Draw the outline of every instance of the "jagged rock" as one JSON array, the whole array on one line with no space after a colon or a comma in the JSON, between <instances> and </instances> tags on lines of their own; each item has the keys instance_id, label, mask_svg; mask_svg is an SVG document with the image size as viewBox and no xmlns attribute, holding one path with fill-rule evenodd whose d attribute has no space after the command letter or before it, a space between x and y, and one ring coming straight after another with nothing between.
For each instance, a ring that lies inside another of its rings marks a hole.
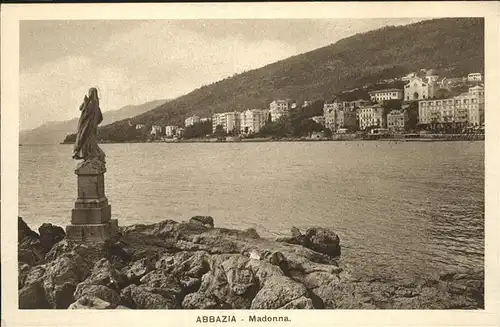
<instances>
[{"instance_id":1,"label":"jagged rock","mask_svg":"<svg viewBox=\"0 0 500 327\"><path fill-rule=\"evenodd\" d=\"M209 261L208 263L209 256L206 251L198 251L192 252L182 251L174 255L168 254L163 255L156 263L156 268L169 272L178 277L187 276L197 278L199 278L209 270Z\"/></svg>"},{"instance_id":2,"label":"jagged rock","mask_svg":"<svg viewBox=\"0 0 500 327\"><path fill-rule=\"evenodd\" d=\"M52 307L47 301L44 288L41 282L35 282L23 288L19 292L19 300L18 298L19 309L48 309Z\"/></svg>"},{"instance_id":3,"label":"jagged rock","mask_svg":"<svg viewBox=\"0 0 500 327\"><path fill-rule=\"evenodd\" d=\"M18 245L18 262L27 264L33 266L44 262L44 254L43 249L39 241L35 240L25 239L22 244Z\"/></svg>"},{"instance_id":4,"label":"jagged rock","mask_svg":"<svg viewBox=\"0 0 500 327\"><path fill-rule=\"evenodd\" d=\"M90 275L83 281L77 285L75 292L74 297L77 298L85 294L87 294L87 290L104 290L101 288L93 288L93 286L104 286L113 291L117 292L126 285L126 280L122 273L115 269L111 263L107 259L103 258L96 263L92 269ZM110 296L105 299L102 299L107 301L110 300ZM111 301L110 304L115 304L115 302Z\"/></svg>"},{"instance_id":5,"label":"jagged rock","mask_svg":"<svg viewBox=\"0 0 500 327\"><path fill-rule=\"evenodd\" d=\"M37 239L40 237L37 233L30 229L28 225L24 221L21 217L18 217L18 243L20 243L26 238Z\"/></svg>"},{"instance_id":6,"label":"jagged rock","mask_svg":"<svg viewBox=\"0 0 500 327\"><path fill-rule=\"evenodd\" d=\"M250 309L278 309L285 306L290 305L290 302L299 299L307 294L307 290L305 286L285 276L271 276L266 282L262 288L260 289L251 303Z\"/></svg>"},{"instance_id":7,"label":"jagged rock","mask_svg":"<svg viewBox=\"0 0 500 327\"><path fill-rule=\"evenodd\" d=\"M484 307L484 273L471 272L446 274L437 279L413 280L409 283L378 279L366 280L351 275L355 269L339 261L340 248L338 236L330 230L322 228L309 229L304 233L292 227L292 236L278 242L259 237L255 230L242 231L206 226L199 220L179 223L169 220L149 225L136 225L120 228L121 233L105 242L81 244L64 239L52 245L50 251L45 253L48 246L42 246L38 234L32 231L21 219L19 223L20 236L18 244L19 258L19 308L113 308L158 309L172 308L205 309L255 308L274 309L314 308L367 309L383 308L392 309L475 309Z\"/></svg>"},{"instance_id":8,"label":"jagged rock","mask_svg":"<svg viewBox=\"0 0 500 327\"><path fill-rule=\"evenodd\" d=\"M259 239L260 237L260 236L257 231L253 228L249 228L245 230L244 229L244 233L249 237L255 239Z\"/></svg>"},{"instance_id":9,"label":"jagged rock","mask_svg":"<svg viewBox=\"0 0 500 327\"><path fill-rule=\"evenodd\" d=\"M97 297L93 296L86 295L80 298L69 306L68 309L76 310L77 309L110 309L114 307L109 303Z\"/></svg>"},{"instance_id":10,"label":"jagged rock","mask_svg":"<svg viewBox=\"0 0 500 327\"><path fill-rule=\"evenodd\" d=\"M325 254L331 257L337 257L341 255L340 240L337 234L332 231L325 228L317 227L307 229L303 235L296 227L292 227L292 237L286 237L278 238L277 241L304 246L316 252Z\"/></svg>"},{"instance_id":11,"label":"jagged rock","mask_svg":"<svg viewBox=\"0 0 500 327\"><path fill-rule=\"evenodd\" d=\"M304 296L300 297L300 298L293 300L289 302L278 309L315 309L313 302L311 299Z\"/></svg>"},{"instance_id":12,"label":"jagged rock","mask_svg":"<svg viewBox=\"0 0 500 327\"><path fill-rule=\"evenodd\" d=\"M128 280L132 283L137 283L140 279L154 268L154 266L149 258L144 258L142 259L137 261L133 263L131 267L125 273Z\"/></svg>"},{"instance_id":13,"label":"jagged rock","mask_svg":"<svg viewBox=\"0 0 500 327\"><path fill-rule=\"evenodd\" d=\"M109 307L115 307L119 304L121 299L119 294L114 290L108 287L101 285L96 285L90 284L80 283L77 287L74 293L74 298L79 299L83 297L87 297L98 298L108 303Z\"/></svg>"},{"instance_id":14,"label":"jagged rock","mask_svg":"<svg viewBox=\"0 0 500 327\"><path fill-rule=\"evenodd\" d=\"M249 258L239 254L231 254L227 255L212 255L210 259L210 271L202 276L202 282L198 292L203 293L210 294L212 299L221 299L218 303L218 307L230 307L240 309L249 308L251 301L258 289L258 281L252 269Z\"/></svg>"},{"instance_id":15,"label":"jagged rock","mask_svg":"<svg viewBox=\"0 0 500 327\"><path fill-rule=\"evenodd\" d=\"M30 266L27 264L19 262L18 265L18 289L20 289L24 287L25 281L28 274L30 270Z\"/></svg>"},{"instance_id":16,"label":"jagged rock","mask_svg":"<svg viewBox=\"0 0 500 327\"><path fill-rule=\"evenodd\" d=\"M58 226L55 226L49 223L43 223L39 228L40 241L41 245L45 252L49 252L53 245L60 241L65 237L65 233L64 229Z\"/></svg>"},{"instance_id":17,"label":"jagged rock","mask_svg":"<svg viewBox=\"0 0 500 327\"><path fill-rule=\"evenodd\" d=\"M152 289L142 286L138 286L133 284L128 286L122 290L120 295L123 302L132 308L141 309L170 309L177 308L178 306L175 296L166 296L155 293Z\"/></svg>"},{"instance_id":18,"label":"jagged rock","mask_svg":"<svg viewBox=\"0 0 500 327\"><path fill-rule=\"evenodd\" d=\"M177 278L173 275L165 272L161 270L155 270L145 275L145 276L140 279L141 286L146 287L150 290L154 291L155 293L159 293L167 297L174 296L179 300L182 298L183 292L180 284Z\"/></svg>"},{"instance_id":19,"label":"jagged rock","mask_svg":"<svg viewBox=\"0 0 500 327\"><path fill-rule=\"evenodd\" d=\"M45 260L48 262L52 261L56 259L60 256L65 253L68 253L74 251L75 246L68 239L64 239L59 242L55 244L54 245L50 250L45 256Z\"/></svg>"},{"instance_id":20,"label":"jagged rock","mask_svg":"<svg viewBox=\"0 0 500 327\"><path fill-rule=\"evenodd\" d=\"M232 307L225 302L218 299L211 294L200 292L195 293L187 294L182 303L182 307L185 309L225 309Z\"/></svg>"},{"instance_id":21,"label":"jagged rock","mask_svg":"<svg viewBox=\"0 0 500 327\"><path fill-rule=\"evenodd\" d=\"M340 240L337 234L330 230L323 228L316 227L307 229L305 235L306 242L305 246L317 252L326 254L332 257L340 256L341 252L340 247Z\"/></svg>"},{"instance_id":22,"label":"jagged rock","mask_svg":"<svg viewBox=\"0 0 500 327\"><path fill-rule=\"evenodd\" d=\"M73 294L78 283L87 277L89 269L82 257L75 252L71 252L64 254L55 260L46 264L35 267L29 271L25 279L23 289L29 287L33 283L37 282L44 286L46 300L52 308L66 308L74 301Z\"/></svg>"},{"instance_id":23,"label":"jagged rock","mask_svg":"<svg viewBox=\"0 0 500 327\"><path fill-rule=\"evenodd\" d=\"M191 223L200 224L208 228L213 228L214 226L214 221L212 217L210 216L195 216L190 219L190 221Z\"/></svg>"}]
</instances>

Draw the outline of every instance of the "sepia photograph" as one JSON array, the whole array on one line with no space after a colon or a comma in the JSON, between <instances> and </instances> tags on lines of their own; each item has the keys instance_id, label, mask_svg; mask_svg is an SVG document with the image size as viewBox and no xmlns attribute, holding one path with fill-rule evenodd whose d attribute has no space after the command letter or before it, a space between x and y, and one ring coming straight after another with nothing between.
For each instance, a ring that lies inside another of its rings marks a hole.
<instances>
[{"instance_id":1,"label":"sepia photograph","mask_svg":"<svg viewBox=\"0 0 500 327\"><path fill-rule=\"evenodd\" d=\"M435 17L418 15L401 17L268 18L264 16L252 18L56 19L20 19L18 25L18 124L16 145L18 165L17 226L7 233L17 236L17 253L8 256L17 266L17 309L22 315L25 309L98 310L200 310L190 318L191 323L291 323L291 309L369 310L485 310L485 210L485 129L497 128L487 114L487 83L496 83L486 66L485 18L473 15ZM234 309L250 310L242 315Z\"/></svg>"}]
</instances>

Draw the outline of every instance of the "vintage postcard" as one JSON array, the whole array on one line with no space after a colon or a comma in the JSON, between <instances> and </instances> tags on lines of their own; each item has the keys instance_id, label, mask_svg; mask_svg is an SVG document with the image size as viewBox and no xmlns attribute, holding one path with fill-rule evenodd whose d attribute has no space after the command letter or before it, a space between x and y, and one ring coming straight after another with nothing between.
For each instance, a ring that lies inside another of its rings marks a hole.
<instances>
[{"instance_id":1,"label":"vintage postcard","mask_svg":"<svg viewBox=\"0 0 500 327\"><path fill-rule=\"evenodd\" d=\"M2 5L2 107L2 204L2 324L6 326L189 326L193 325L380 326L496 326L500 325L498 212L500 160L495 149L500 139L498 101L499 5L491 2L413 2L404 3L245 3Z\"/></svg>"}]
</instances>

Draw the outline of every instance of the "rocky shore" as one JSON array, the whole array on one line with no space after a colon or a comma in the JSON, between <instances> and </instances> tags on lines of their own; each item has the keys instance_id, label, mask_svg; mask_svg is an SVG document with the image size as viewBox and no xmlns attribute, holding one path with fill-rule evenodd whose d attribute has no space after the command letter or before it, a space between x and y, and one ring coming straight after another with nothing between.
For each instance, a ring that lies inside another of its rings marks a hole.
<instances>
[{"instance_id":1,"label":"rocky shore","mask_svg":"<svg viewBox=\"0 0 500 327\"><path fill-rule=\"evenodd\" d=\"M119 234L113 238L99 244L75 244L67 241L63 228L49 224L43 224L36 234L22 219L18 217L18 270L19 308L25 309L276 309L484 309L484 270L443 274L434 279L416 280L406 283L384 280L366 280L354 277L353 268L342 265L340 239L333 231L322 228L310 228L303 232L293 227L290 237L273 240L261 238L254 229L236 230L215 227L212 217L197 216L184 223L168 220L149 225L138 224L121 228Z\"/></svg>"}]
</instances>

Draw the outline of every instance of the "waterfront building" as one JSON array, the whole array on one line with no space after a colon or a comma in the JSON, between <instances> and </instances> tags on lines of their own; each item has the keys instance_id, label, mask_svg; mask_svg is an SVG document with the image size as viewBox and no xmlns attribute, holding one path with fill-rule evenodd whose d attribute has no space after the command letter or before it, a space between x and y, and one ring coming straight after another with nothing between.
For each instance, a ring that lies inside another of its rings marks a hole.
<instances>
[{"instance_id":1,"label":"waterfront building","mask_svg":"<svg viewBox=\"0 0 500 327\"><path fill-rule=\"evenodd\" d=\"M234 111L234 112L217 113L212 116L212 131L215 132L217 125L221 125L226 133L229 133L235 131L240 131L240 126L241 120L240 122L241 117L239 112Z\"/></svg>"},{"instance_id":2,"label":"waterfront building","mask_svg":"<svg viewBox=\"0 0 500 327\"><path fill-rule=\"evenodd\" d=\"M393 110L387 114L387 129L392 132L402 132L406 130L406 126L408 121L408 115L406 111L402 110Z\"/></svg>"},{"instance_id":3,"label":"waterfront building","mask_svg":"<svg viewBox=\"0 0 500 327\"><path fill-rule=\"evenodd\" d=\"M350 130L356 130L356 112L353 108L357 107L357 102L341 102L336 100L331 103L325 103L323 107L324 126L334 132L340 129L346 128ZM362 100L357 100L359 101L366 102L370 103L370 101Z\"/></svg>"},{"instance_id":4,"label":"waterfront building","mask_svg":"<svg viewBox=\"0 0 500 327\"><path fill-rule=\"evenodd\" d=\"M268 120L269 112L268 110L260 109L249 109L240 113L240 129L241 133L248 134L255 133L259 132L260 128L264 126Z\"/></svg>"},{"instance_id":5,"label":"waterfront building","mask_svg":"<svg viewBox=\"0 0 500 327\"><path fill-rule=\"evenodd\" d=\"M145 128L146 127L145 124L136 124L135 128L137 129L135 130Z\"/></svg>"},{"instance_id":6,"label":"waterfront building","mask_svg":"<svg viewBox=\"0 0 500 327\"><path fill-rule=\"evenodd\" d=\"M404 90L404 100L409 101L420 100L425 99L429 99L434 97L435 91L437 88L434 80L425 78L415 77L410 79L408 84L405 85Z\"/></svg>"},{"instance_id":7,"label":"waterfront building","mask_svg":"<svg viewBox=\"0 0 500 327\"><path fill-rule=\"evenodd\" d=\"M419 124L427 125L428 124L434 124L457 123L461 125L468 125L481 126L484 122L484 87L481 86L470 87L468 92L459 95L452 98L433 100L419 101Z\"/></svg>"},{"instance_id":8,"label":"waterfront building","mask_svg":"<svg viewBox=\"0 0 500 327\"><path fill-rule=\"evenodd\" d=\"M158 136L162 134L162 127L159 125L152 125L152 127L150 133L152 135L156 135Z\"/></svg>"},{"instance_id":9,"label":"waterfront building","mask_svg":"<svg viewBox=\"0 0 500 327\"><path fill-rule=\"evenodd\" d=\"M364 130L368 127L377 126L375 127L384 128L385 126L385 118L383 114L384 109L378 104L373 105L358 107L357 111L357 115L359 120L359 129Z\"/></svg>"},{"instance_id":10,"label":"waterfront building","mask_svg":"<svg viewBox=\"0 0 500 327\"><path fill-rule=\"evenodd\" d=\"M369 92L370 97L372 101L381 102L387 100L399 100L403 99L403 90L394 88L390 89L377 90Z\"/></svg>"},{"instance_id":11,"label":"waterfront building","mask_svg":"<svg viewBox=\"0 0 500 327\"><path fill-rule=\"evenodd\" d=\"M359 99L357 100L356 100L348 102L343 102L342 105L343 109L347 110L348 111L356 111L357 108L371 105L373 101L369 100Z\"/></svg>"},{"instance_id":12,"label":"waterfront building","mask_svg":"<svg viewBox=\"0 0 500 327\"><path fill-rule=\"evenodd\" d=\"M270 103L269 108L271 116L271 119L273 122L278 120L280 117L288 115L288 113L291 104L289 100L275 100Z\"/></svg>"},{"instance_id":13,"label":"waterfront building","mask_svg":"<svg viewBox=\"0 0 500 327\"><path fill-rule=\"evenodd\" d=\"M482 80L482 74L480 73L470 73L469 75L468 73L467 80L470 82L481 82Z\"/></svg>"},{"instance_id":14,"label":"waterfront building","mask_svg":"<svg viewBox=\"0 0 500 327\"><path fill-rule=\"evenodd\" d=\"M336 130L337 131L341 129L347 129L350 131L355 131L357 128L356 113L355 111L341 110L337 110L335 131Z\"/></svg>"},{"instance_id":15,"label":"waterfront building","mask_svg":"<svg viewBox=\"0 0 500 327\"><path fill-rule=\"evenodd\" d=\"M172 136L176 135L176 131L178 128L177 126L169 125L170 126L166 126L165 131L165 136L168 137L174 137Z\"/></svg>"},{"instance_id":16,"label":"waterfront building","mask_svg":"<svg viewBox=\"0 0 500 327\"><path fill-rule=\"evenodd\" d=\"M185 125L186 127L191 126L195 124L200 122L200 117L196 115L194 115L185 119Z\"/></svg>"}]
</instances>

